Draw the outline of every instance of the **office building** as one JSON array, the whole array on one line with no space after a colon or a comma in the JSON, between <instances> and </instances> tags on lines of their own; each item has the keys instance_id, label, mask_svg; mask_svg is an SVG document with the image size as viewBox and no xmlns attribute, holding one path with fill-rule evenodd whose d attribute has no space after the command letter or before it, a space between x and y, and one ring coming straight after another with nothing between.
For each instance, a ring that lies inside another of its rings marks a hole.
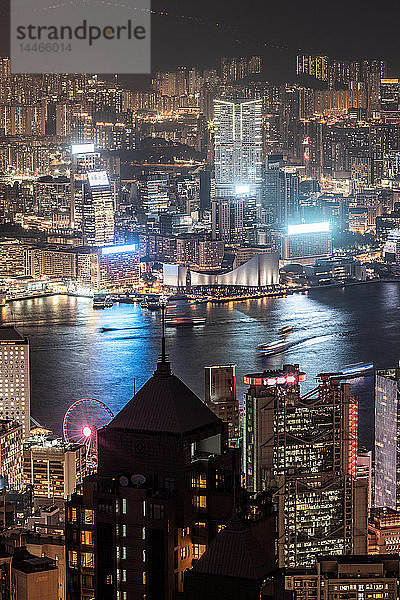
<instances>
[{"instance_id":1,"label":"office building","mask_svg":"<svg viewBox=\"0 0 400 600\"><path fill-rule=\"evenodd\" d=\"M246 488L252 493L266 491L274 495L278 508L278 557L280 566L310 566L318 555L367 552L367 521L368 489L364 481L356 479L357 444L357 401L350 393L350 386L323 374L318 376L318 387L304 396L300 393L300 385L306 375L299 371L298 365L285 365L282 371L269 371L245 376L244 381L250 387L244 395L243 412L243 469Z\"/></svg>"},{"instance_id":2,"label":"office building","mask_svg":"<svg viewBox=\"0 0 400 600\"><path fill-rule=\"evenodd\" d=\"M396 600L399 596L399 584L400 562L398 554L393 556L388 555L376 556L358 555L354 556L327 556L320 559L309 570L297 569L288 569L280 575L280 585L276 591L276 598L285 598L289 600L317 600L321 598L325 600L354 600L384 598L388 600Z\"/></svg>"},{"instance_id":3,"label":"office building","mask_svg":"<svg viewBox=\"0 0 400 600\"><path fill-rule=\"evenodd\" d=\"M101 249L100 259L100 281L102 286L128 286L130 287L139 283L140 273L140 264L139 249L137 244L128 244L126 245L106 246Z\"/></svg>"},{"instance_id":4,"label":"office building","mask_svg":"<svg viewBox=\"0 0 400 600\"><path fill-rule=\"evenodd\" d=\"M254 196L259 196L262 177L262 100L214 100L214 155L215 177L215 197Z\"/></svg>"},{"instance_id":5,"label":"office building","mask_svg":"<svg viewBox=\"0 0 400 600\"><path fill-rule=\"evenodd\" d=\"M329 258L332 254L332 234L330 230L330 226L328 222L320 223L289 225L286 232L277 235L277 240L280 238L281 250L281 257L284 264L297 263L305 265L314 264L317 259Z\"/></svg>"},{"instance_id":6,"label":"office building","mask_svg":"<svg viewBox=\"0 0 400 600\"><path fill-rule=\"evenodd\" d=\"M267 157L264 176L264 181L263 200L264 206L268 213L270 221L279 225L287 225L298 217L299 205L299 187L300 179L295 169L291 168L286 165L282 155L272 155Z\"/></svg>"},{"instance_id":7,"label":"office building","mask_svg":"<svg viewBox=\"0 0 400 600\"><path fill-rule=\"evenodd\" d=\"M158 221L161 214L167 211L170 205L168 179L168 174L158 172L160 173L149 173L144 180L139 182L139 187L140 203L148 219L152 219Z\"/></svg>"},{"instance_id":8,"label":"office building","mask_svg":"<svg viewBox=\"0 0 400 600\"><path fill-rule=\"evenodd\" d=\"M242 244L244 240L244 207L245 203L242 198L216 198L211 201L212 219L212 236L213 240L219 240L229 244Z\"/></svg>"},{"instance_id":9,"label":"office building","mask_svg":"<svg viewBox=\"0 0 400 600\"><path fill-rule=\"evenodd\" d=\"M399 410L400 368L376 371L375 378L375 492L374 503L376 507L384 507L400 511L400 473L399 454L400 450L399 427Z\"/></svg>"},{"instance_id":10,"label":"office building","mask_svg":"<svg viewBox=\"0 0 400 600\"><path fill-rule=\"evenodd\" d=\"M85 478L82 489L67 502L66 534L67 566L67 596L71 600L93 597L97 588L105 598L146 598L150 600L171 599L183 591L184 572L202 555L210 541L233 515L235 493L240 489L240 457L237 449L228 449L227 427L181 380L174 376L163 353L155 373L105 429L98 432L98 475Z\"/></svg>"},{"instance_id":11,"label":"office building","mask_svg":"<svg viewBox=\"0 0 400 600\"><path fill-rule=\"evenodd\" d=\"M221 420L228 424L228 437L230 445L236 448L239 444L239 404L236 397L236 365L221 366L215 366L205 367L205 403Z\"/></svg>"},{"instance_id":12,"label":"office building","mask_svg":"<svg viewBox=\"0 0 400 600\"><path fill-rule=\"evenodd\" d=\"M391 263L400 264L400 229L394 229L389 231L383 250L383 257L386 262Z\"/></svg>"},{"instance_id":13,"label":"office building","mask_svg":"<svg viewBox=\"0 0 400 600\"><path fill-rule=\"evenodd\" d=\"M37 432L33 431L33 435L23 445L23 468L24 484L32 486L34 498L41 501L47 499L54 503L58 501L63 501L75 491L77 484L81 482L86 473L86 448L81 445L67 443L60 439L50 439L44 430Z\"/></svg>"},{"instance_id":14,"label":"office building","mask_svg":"<svg viewBox=\"0 0 400 600\"><path fill-rule=\"evenodd\" d=\"M370 515L368 529L368 554L400 554L400 512L389 508L373 508Z\"/></svg>"},{"instance_id":15,"label":"office building","mask_svg":"<svg viewBox=\"0 0 400 600\"><path fill-rule=\"evenodd\" d=\"M365 480L368 487L368 508L370 509L372 505L372 493L373 475L372 464L373 466L372 457L372 451L359 450L357 458L357 479L361 479Z\"/></svg>"},{"instance_id":16,"label":"office building","mask_svg":"<svg viewBox=\"0 0 400 600\"><path fill-rule=\"evenodd\" d=\"M2 483L1 487L5 486L9 489L18 492L22 491L23 485L22 462L22 450L23 438L22 425L14 421L1 419L0 422L0 478Z\"/></svg>"},{"instance_id":17,"label":"office building","mask_svg":"<svg viewBox=\"0 0 400 600\"><path fill-rule=\"evenodd\" d=\"M101 247L110 244L114 243L114 211L116 199L116 193L115 182L111 182L105 171L94 171L88 173L88 182L83 184L82 213L82 230L84 245Z\"/></svg>"},{"instance_id":18,"label":"office building","mask_svg":"<svg viewBox=\"0 0 400 600\"><path fill-rule=\"evenodd\" d=\"M0 327L0 418L8 420L12 420L22 425L23 431L23 439L28 439L30 430L30 377L29 354L29 342L27 338L22 335L18 329L12 326Z\"/></svg>"}]
</instances>

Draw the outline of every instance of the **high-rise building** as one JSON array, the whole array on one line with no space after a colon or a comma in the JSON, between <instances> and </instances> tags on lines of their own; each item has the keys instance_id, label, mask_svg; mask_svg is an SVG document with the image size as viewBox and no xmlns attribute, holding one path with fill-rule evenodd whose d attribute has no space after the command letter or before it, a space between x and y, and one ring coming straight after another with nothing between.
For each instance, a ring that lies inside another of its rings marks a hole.
<instances>
[{"instance_id":1,"label":"high-rise building","mask_svg":"<svg viewBox=\"0 0 400 600\"><path fill-rule=\"evenodd\" d=\"M82 213L82 230L84 243L85 245L101 247L114 242L114 212L116 195L115 184L110 181L106 171L93 171L88 173L88 182L83 184Z\"/></svg>"},{"instance_id":2,"label":"high-rise building","mask_svg":"<svg viewBox=\"0 0 400 600\"><path fill-rule=\"evenodd\" d=\"M259 196L262 177L262 100L214 100L214 155L215 177L215 197Z\"/></svg>"},{"instance_id":3,"label":"high-rise building","mask_svg":"<svg viewBox=\"0 0 400 600\"><path fill-rule=\"evenodd\" d=\"M86 473L86 449L83 445L67 443L60 439L52 439L46 435L45 431L38 431L24 443L23 452L23 468L24 484L32 486L34 499L49 499L53 502L63 501L75 491L77 484L81 482Z\"/></svg>"},{"instance_id":4,"label":"high-rise building","mask_svg":"<svg viewBox=\"0 0 400 600\"><path fill-rule=\"evenodd\" d=\"M235 493L240 490L240 457L237 449L228 449L227 427L181 380L174 376L163 353L155 373L105 429L98 432L98 475L85 478L82 489L67 502L66 531L67 571L67 596L72 600L94 597L95 589L105 598L146 598L150 600L172 599L182 593L184 573L204 552L209 542L232 517Z\"/></svg>"},{"instance_id":5,"label":"high-rise building","mask_svg":"<svg viewBox=\"0 0 400 600\"><path fill-rule=\"evenodd\" d=\"M244 240L244 200L241 198L216 198L211 201L212 225L212 239L222 241L228 244L242 244Z\"/></svg>"},{"instance_id":6,"label":"high-rise building","mask_svg":"<svg viewBox=\"0 0 400 600\"><path fill-rule=\"evenodd\" d=\"M22 425L11 420L2 420L0 422L0 477L9 490L22 491L23 484L22 467L22 440L23 436L22 429Z\"/></svg>"},{"instance_id":7,"label":"high-rise building","mask_svg":"<svg viewBox=\"0 0 400 600\"><path fill-rule=\"evenodd\" d=\"M370 515L368 529L369 533L368 546L368 554L400 554L400 512L386 507L384 508L373 508Z\"/></svg>"},{"instance_id":8,"label":"high-rise building","mask_svg":"<svg viewBox=\"0 0 400 600\"><path fill-rule=\"evenodd\" d=\"M400 109L400 80L396 78L390 79L381 79L380 86L380 110L384 113L398 113Z\"/></svg>"},{"instance_id":9,"label":"high-rise building","mask_svg":"<svg viewBox=\"0 0 400 600\"><path fill-rule=\"evenodd\" d=\"M205 367L205 403L220 419L228 424L228 437L230 444L235 447L239 444L239 405L236 396L236 366L232 365L224 366L223 365Z\"/></svg>"},{"instance_id":10,"label":"high-rise building","mask_svg":"<svg viewBox=\"0 0 400 600\"><path fill-rule=\"evenodd\" d=\"M28 439L30 430L30 377L29 354L29 343L28 338L24 337L18 329L12 326L0 327L0 417L7 420L12 420L22 425L23 431L23 438Z\"/></svg>"},{"instance_id":11,"label":"high-rise building","mask_svg":"<svg viewBox=\"0 0 400 600\"><path fill-rule=\"evenodd\" d=\"M308 75L314 77L319 80L328 81L329 73L329 59L327 56L299 55L297 55L297 75Z\"/></svg>"},{"instance_id":12,"label":"high-rise building","mask_svg":"<svg viewBox=\"0 0 400 600\"><path fill-rule=\"evenodd\" d=\"M246 487L251 494L264 491L274 496L278 507L278 557L280 566L311 566L318 555L367 552L367 526L368 488L362 480L356 481L357 441L357 401L350 393L350 386L324 374L318 376L318 387L302 397L299 383L304 380L305 374L299 371L298 365L285 365L282 371L270 371L245 376L244 383L250 385L243 402L243 469Z\"/></svg>"},{"instance_id":13,"label":"high-rise building","mask_svg":"<svg viewBox=\"0 0 400 600\"><path fill-rule=\"evenodd\" d=\"M385 507L400 511L400 462L399 458L400 446L399 410L400 388L400 369L395 368L376 371L375 380L375 497L374 502L376 507Z\"/></svg>"},{"instance_id":14,"label":"high-rise building","mask_svg":"<svg viewBox=\"0 0 400 600\"><path fill-rule=\"evenodd\" d=\"M389 600L397 600L400 590L399 583L400 565L399 556L380 556L355 555L357 556L325 556L317 561L310 569L288 569L280 573L281 588L276 590L276 598L283 598L303 600L316 600L322 598L326 600L350 600L371 599L380 597Z\"/></svg>"},{"instance_id":15,"label":"high-rise building","mask_svg":"<svg viewBox=\"0 0 400 600\"><path fill-rule=\"evenodd\" d=\"M269 215L271 221L280 225L287 225L290 220L297 217L299 208L299 185L300 179L297 173L290 168L286 166L282 156L280 155L272 155L267 157L265 170L264 193L264 205Z\"/></svg>"}]
</instances>

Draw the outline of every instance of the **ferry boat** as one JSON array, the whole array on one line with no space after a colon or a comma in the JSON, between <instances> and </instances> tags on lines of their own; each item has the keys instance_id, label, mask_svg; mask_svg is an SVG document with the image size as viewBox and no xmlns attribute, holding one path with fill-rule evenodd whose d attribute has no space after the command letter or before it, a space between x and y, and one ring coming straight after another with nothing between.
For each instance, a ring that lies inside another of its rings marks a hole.
<instances>
[{"instance_id":1,"label":"ferry boat","mask_svg":"<svg viewBox=\"0 0 400 600\"><path fill-rule=\"evenodd\" d=\"M351 376L356 377L363 376L367 372L374 368L374 363L364 363L360 362L360 363L351 364L343 368L342 372L344 376L348 377Z\"/></svg>"},{"instance_id":2,"label":"ferry boat","mask_svg":"<svg viewBox=\"0 0 400 600\"><path fill-rule=\"evenodd\" d=\"M160 304L159 297L157 296L150 296L147 301L147 306L148 310L153 311L161 310L160 309Z\"/></svg>"},{"instance_id":3,"label":"ferry boat","mask_svg":"<svg viewBox=\"0 0 400 600\"><path fill-rule=\"evenodd\" d=\"M100 310L105 309L106 305L106 295L104 294L95 294L93 298L93 309L98 310Z\"/></svg>"},{"instance_id":4,"label":"ferry boat","mask_svg":"<svg viewBox=\"0 0 400 600\"><path fill-rule=\"evenodd\" d=\"M168 299L166 310L165 325L168 327L192 327L196 325L201 325L205 323L206 319L203 317L193 316L191 309L191 305L186 295L182 294L176 294Z\"/></svg>"},{"instance_id":5,"label":"ferry boat","mask_svg":"<svg viewBox=\"0 0 400 600\"><path fill-rule=\"evenodd\" d=\"M288 342L282 340L278 340L268 344L261 344L257 346L257 350L258 354L265 356L269 356L278 354L284 352L288 347Z\"/></svg>"},{"instance_id":6,"label":"ferry boat","mask_svg":"<svg viewBox=\"0 0 400 600\"><path fill-rule=\"evenodd\" d=\"M279 330L280 335L284 336L288 335L293 332L294 327L289 325L281 328Z\"/></svg>"}]
</instances>

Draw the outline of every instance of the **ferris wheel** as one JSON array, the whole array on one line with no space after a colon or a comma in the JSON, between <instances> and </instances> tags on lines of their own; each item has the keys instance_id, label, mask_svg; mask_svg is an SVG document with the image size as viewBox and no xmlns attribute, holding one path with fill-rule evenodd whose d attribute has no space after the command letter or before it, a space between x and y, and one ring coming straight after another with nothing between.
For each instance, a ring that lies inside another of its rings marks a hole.
<instances>
[{"instance_id":1,"label":"ferris wheel","mask_svg":"<svg viewBox=\"0 0 400 600\"><path fill-rule=\"evenodd\" d=\"M86 446L86 455L88 456L96 453L97 447L97 431L106 425L112 420L114 416L111 410L103 403L94 399L82 399L73 403L68 409L65 414L63 422L63 435L66 442L82 444Z\"/></svg>"}]
</instances>

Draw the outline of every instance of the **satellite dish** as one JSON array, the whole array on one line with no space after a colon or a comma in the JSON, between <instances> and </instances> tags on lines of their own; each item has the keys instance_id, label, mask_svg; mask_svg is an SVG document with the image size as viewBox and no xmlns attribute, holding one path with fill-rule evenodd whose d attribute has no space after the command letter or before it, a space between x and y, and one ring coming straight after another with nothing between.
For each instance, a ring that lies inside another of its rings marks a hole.
<instances>
[{"instance_id":1,"label":"satellite dish","mask_svg":"<svg viewBox=\"0 0 400 600\"><path fill-rule=\"evenodd\" d=\"M120 485L124 487L128 486L129 482L129 478L124 475L122 475L119 479L119 481Z\"/></svg>"},{"instance_id":2,"label":"satellite dish","mask_svg":"<svg viewBox=\"0 0 400 600\"><path fill-rule=\"evenodd\" d=\"M136 486L139 487L143 485L146 481L146 477L140 474L135 474L131 476L131 483Z\"/></svg>"}]
</instances>

